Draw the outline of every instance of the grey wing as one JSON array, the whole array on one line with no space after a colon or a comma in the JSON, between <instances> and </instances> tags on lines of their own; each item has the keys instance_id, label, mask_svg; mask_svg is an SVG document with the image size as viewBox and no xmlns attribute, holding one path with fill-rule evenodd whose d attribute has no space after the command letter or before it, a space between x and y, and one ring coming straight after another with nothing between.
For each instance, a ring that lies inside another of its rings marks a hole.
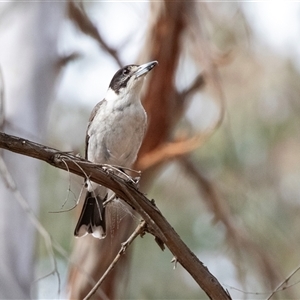
<instances>
[{"instance_id":1,"label":"grey wing","mask_svg":"<svg viewBox=\"0 0 300 300\"><path fill-rule=\"evenodd\" d=\"M96 105L92 111L90 116L86 132L85 147L85 159L88 159L88 149L89 141L90 137L88 133L89 129L90 126L97 113L100 108L106 101L104 98L103 100L96 104Z\"/></svg>"}]
</instances>

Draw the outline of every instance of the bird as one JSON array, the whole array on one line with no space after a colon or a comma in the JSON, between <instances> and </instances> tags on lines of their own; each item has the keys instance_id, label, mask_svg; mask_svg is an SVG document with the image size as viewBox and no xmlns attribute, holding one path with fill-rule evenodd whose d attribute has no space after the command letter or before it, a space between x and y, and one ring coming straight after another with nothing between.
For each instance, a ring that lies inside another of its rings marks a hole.
<instances>
[{"instance_id":1,"label":"bird","mask_svg":"<svg viewBox=\"0 0 300 300\"><path fill-rule=\"evenodd\" d=\"M85 159L98 164L102 164L115 165L122 168L130 168L136 159L138 152L143 140L147 126L147 115L141 103L140 96L145 77L158 63L157 61L153 61L140 65L132 64L119 69L112 78L104 99L97 104L92 111L89 120L86 133L85 148ZM106 228L105 207L102 203L108 199L109 190L105 187L87 180L86 185L87 190L84 203L74 233L75 237L80 237L90 234L96 238L103 239L106 235Z\"/></svg>"}]
</instances>

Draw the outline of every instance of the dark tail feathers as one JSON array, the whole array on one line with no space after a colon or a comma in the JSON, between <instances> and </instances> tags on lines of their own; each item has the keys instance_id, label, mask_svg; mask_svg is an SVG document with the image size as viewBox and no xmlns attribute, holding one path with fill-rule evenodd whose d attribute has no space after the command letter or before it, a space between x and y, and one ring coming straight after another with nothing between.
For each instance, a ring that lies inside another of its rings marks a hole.
<instances>
[{"instance_id":1,"label":"dark tail feathers","mask_svg":"<svg viewBox=\"0 0 300 300\"><path fill-rule=\"evenodd\" d=\"M102 199L98 196L94 197L92 192L87 192L85 200L79 219L74 232L74 235L79 237L83 236L87 234L92 234L94 237L102 239L105 238L106 234L105 210L103 206L103 202L107 199Z\"/></svg>"}]
</instances>

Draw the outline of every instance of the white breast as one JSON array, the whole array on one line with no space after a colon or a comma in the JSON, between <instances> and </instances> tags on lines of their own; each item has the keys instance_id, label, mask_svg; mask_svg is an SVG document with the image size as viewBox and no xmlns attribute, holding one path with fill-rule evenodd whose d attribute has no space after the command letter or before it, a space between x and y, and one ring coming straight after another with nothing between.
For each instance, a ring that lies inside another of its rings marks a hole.
<instances>
[{"instance_id":1,"label":"white breast","mask_svg":"<svg viewBox=\"0 0 300 300\"><path fill-rule=\"evenodd\" d=\"M88 133L90 137L88 148L88 159L93 162L124 166L125 167L130 167L136 159L137 154L142 142L146 128L147 119L145 111L139 100L132 103L123 101L120 105L116 105L118 100L114 99L116 101L110 101L106 103L106 105L101 106L90 126Z\"/></svg>"}]
</instances>

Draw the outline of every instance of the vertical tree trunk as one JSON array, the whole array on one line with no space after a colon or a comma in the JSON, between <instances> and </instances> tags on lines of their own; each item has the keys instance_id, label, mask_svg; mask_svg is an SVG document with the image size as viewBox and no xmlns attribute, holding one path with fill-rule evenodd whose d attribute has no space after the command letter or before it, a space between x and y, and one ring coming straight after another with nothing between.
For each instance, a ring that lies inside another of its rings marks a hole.
<instances>
[{"instance_id":1,"label":"vertical tree trunk","mask_svg":"<svg viewBox=\"0 0 300 300\"><path fill-rule=\"evenodd\" d=\"M0 33L1 46L0 51L0 64L4 81L4 110L5 116L4 130L9 133L41 141L45 132L47 109L53 95L55 82L58 70L57 66L58 56L56 51L57 47L57 34L59 26L64 16L65 2L9 3L1 3L0 8L1 12ZM34 273L35 229L18 203L1 179L0 182L0 299L29 299L32 287ZM17 156L12 153L3 152L4 159L21 193L28 202L33 211L38 212L39 202L39 161L21 156Z\"/></svg>"}]
</instances>

